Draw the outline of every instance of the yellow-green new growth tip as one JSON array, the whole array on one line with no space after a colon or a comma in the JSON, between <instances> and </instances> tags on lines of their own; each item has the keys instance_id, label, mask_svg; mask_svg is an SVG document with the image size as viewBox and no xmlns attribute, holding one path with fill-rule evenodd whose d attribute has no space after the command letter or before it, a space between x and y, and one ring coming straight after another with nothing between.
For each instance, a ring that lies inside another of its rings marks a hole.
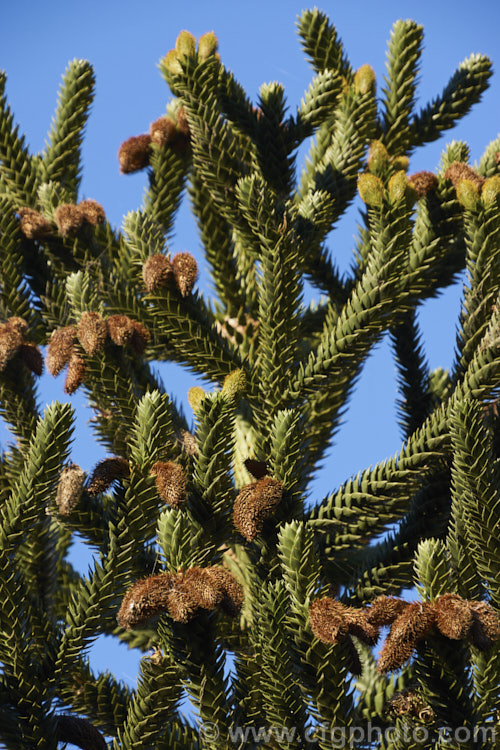
<instances>
[{"instance_id":1,"label":"yellow-green new growth tip","mask_svg":"<svg viewBox=\"0 0 500 750\"><path fill-rule=\"evenodd\" d=\"M466 210L475 210L478 206L480 199L480 189L476 183L468 179L463 179L458 181L456 188L457 199Z\"/></svg>"},{"instance_id":2,"label":"yellow-green new growth tip","mask_svg":"<svg viewBox=\"0 0 500 750\"><path fill-rule=\"evenodd\" d=\"M205 60L216 53L218 48L218 41L217 37L213 31L204 34L199 38L198 45L198 56L201 61Z\"/></svg>"},{"instance_id":3,"label":"yellow-green new growth tip","mask_svg":"<svg viewBox=\"0 0 500 750\"><path fill-rule=\"evenodd\" d=\"M195 413L199 408L203 400L207 394L203 388L199 386L196 386L189 389L187 397L188 398L188 402Z\"/></svg>"},{"instance_id":4,"label":"yellow-green new growth tip","mask_svg":"<svg viewBox=\"0 0 500 750\"><path fill-rule=\"evenodd\" d=\"M354 77L354 83L355 91L363 95L369 93L375 89L376 78L374 70L368 63L359 68Z\"/></svg>"},{"instance_id":5,"label":"yellow-green new growth tip","mask_svg":"<svg viewBox=\"0 0 500 750\"><path fill-rule=\"evenodd\" d=\"M367 163L369 171L374 174L377 174L383 170L385 166L387 166L390 160L389 154L384 144L379 140L375 140L371 142L369 149Z\"/></svg>"},{"instance_id":6,"label":"yellow-green new growth tip","mask_svg":"<svg viewBox=\"0 0 500 750\"><path fill-rule=\"evenodd\" d=\"M378 177L369 173L364 173L360 175L359 174L357 187L361 198L369 207L382 207L384 196L384 186L382 180Z\"/></svg>"},{"instance_id":7,"label":"yellow-green new growth tip","mask_svg":"<svg viewBox=\"0 0 500 750\"><path fill-rule=\"evenodd\" d=\"M497 200L500 193L500 176L495 175L486 179L482 187L481 194L482 199L485 205L489 205Z\"/></svg>"},{"instance_id":8,"label":"yellow-green new growth tip","mask_svg":"<svg viewBox=\"0 0 500 750\"><path fill-rule=\"evenodd\" d=\"M194 56L196 53L196 40L193 34L185 30L180 32L177 38L175 48L177 52L179 57L185 57Z\"/></svg>"},{"instance_id":9,"label":"yellow-green new growth tip","mask_svg":"<svg viewBox=\"0 0 500 750\"><path fill-rule=\"evenodd\" d=\"M414 203L417 198L417 193L413 186L408 181L406 174L403 170L400 170L391 177L388 184L388 190L389 200L391 204L396 204L405 199L410 205Z\"/></svg>"},{"instance_id":10,"label":"yellow-green new growth tip","mask_svg":"<svg viewBox=\"0 0 500 750\"><path fill-rule=\"evenodd\" d=\"M179 61L179 57L178 53L176 49L171 49L166 55L163 60L163 65L166 71L167 71L173 75L178 75L182 74L182 68Z\"/></svg>"},{"instance_id":11,"label":"yellow-green new growth tip","mask_svg":"<svg viewBox=\"0 0 500 750\"><path fill-rule=\"evenodd\" d=\"M230 373L225 377L222 389L222 393L229 398L233 399L242 397L246 391L247 381L244 370L239 369Z\"/></svg>"}]
</instances>

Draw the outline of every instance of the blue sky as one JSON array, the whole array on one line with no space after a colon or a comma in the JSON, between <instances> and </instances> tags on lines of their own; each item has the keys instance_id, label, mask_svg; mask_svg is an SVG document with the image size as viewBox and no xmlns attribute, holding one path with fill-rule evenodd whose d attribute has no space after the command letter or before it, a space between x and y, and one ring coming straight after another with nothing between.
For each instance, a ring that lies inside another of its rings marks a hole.
<instances>
[{"instance_id":1,"label":"blue sky","mask_svg":"<svg viewBox=\"0 0 500 750\"><path fill-rule=\"evenodd\" d=\"M295 30L296 16L308 5L289 0L242 2L186 0L182 2L113 0L77 2L20 0L3 8L0 30L0 65L8 74L7 95L17 121L34 151L42 148L56 102L57 88L68 61L76 57L88 59L94 66L97 79L96 95L85 141L82 197L93 198L102 203L112 224L120 225L124 214L141 206L146 174L120 175L116 155L120 143L128 137L147 131L149 123L164 113L170 94L157 69L157 62L174 44L179 31L186 28L197 36L213 29L219 38L222 59L244 86L251 98L256 98L260 84L276 79L285 85L291 109L298 104L311 79L311 71L301 49ZM354 67L370 62L377 74L380 91L385 62L386 43L394 20L410 17L423 25L425 34L418 103L424 105L441 91L459 62L475 51L491 56L496 70L500 64L500 4L491 0L474 3L448 0L412 2L388 0L378 3L354 0L348 3L323 2L320 6L336 25ZM395 371L389 348L385 340L369 359L324 469L313 488L317 500L357 470L393 454L401 445L394 404L396 394ZM457 127L412 157L410 171L436 168L445 143L453 139L465 139L471 147L473 161L479 159L485 147L500 131L500 76L495 75L482 101ZM460 290L457 286L424 306L420 315L430 365L447 367L452 361L456 322L460 306ZM70 400L77 408L78 429L73 458L89 471L103 453L92 440L83 399L79 393ZM196 231L187 207L182 207L171 251L189 250L199 259L202 269L200 284L205 291L210 289ZM331 237L331 247L341 269L349 269L356 217L352 210ZM108 647L94 650L95 665L113 670L124 679L134 680L135 658L118 664ZM196 382L188 373L170 365L161 369L170 392L183 401L189 387ZM62 380L43 376L41 398L68 401L62 390Z\"/></svg>"}]
</instances>

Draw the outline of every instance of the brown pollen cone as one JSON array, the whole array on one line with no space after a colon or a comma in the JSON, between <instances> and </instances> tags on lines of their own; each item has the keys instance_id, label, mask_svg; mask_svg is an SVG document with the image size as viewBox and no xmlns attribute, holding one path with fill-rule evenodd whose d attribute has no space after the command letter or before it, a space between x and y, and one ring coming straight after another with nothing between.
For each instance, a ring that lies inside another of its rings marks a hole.
<instances>
[{"instance_id":1,"label":"brown pollen cone","mask_svg":"<svg viewBox=\"0 0 500 750\"><path fill-rule=\"evenodd\" d=\"M171 118L167 116L164 116L151 123L150 128L150 134L152 142L156 143L160 147L164 147L177 139L178 133L176 122Z\"/></svg>"},{"instance_id":2,"label":"brown pollen cone","mask_svg":"<svg viewBox=\"0 0 500 750\"><path fill-rule=\"evenodd\" d=\"M61 515L69 515L78 503L82 495L85 473L77 464L71 463L62 470L58 484L56 499L57 506Z\"/></svg>"},{"instance_id":3,"label":"brown pollen cone","mask_svg":"<svg viewBox=\"0 0 500 750\"><path fill-rule=\"evenodd\" d=\"M54 377L58 375L70 361L77 332L75 326L67 326L53 331L48 343L46 362L48 370Z\"/></svg>"},{"instance_id":4,"label":"brown pollen cone","mask_svg":"<svg viewBox=\"0 0 500 750\"><path fill-rule=\"evenodd\" d=\"M120 346L124 346L130 343L134 335L134 327L131 319L124 315L117 314L109 317L106 319L108 333L113 343Z\"/></svg>"},{"instance_id":5,"label":"brown pollen cone","mask_svg":"<svg viewBox=\"0 0 500 750\"><path fill-rule=\"evenodd\" d=\"M8 319L5 324L9 329L11 331L22 338L26 335L28 328L28 324L22 317L15 316Z\"/></svg>"},{"instance_id":6,"label":"brown pollen cone","mask_svg":"<svg viewBox=\"0 0 500 750\"><path fill-rule=\"evenodd\" d=\"M167 611L174 621L185 623L192 619L199 608L213 610L219 603L222 609L231 614L238 613L243 597L241 587L230 573L216 566L204 569L196 566L176 573L165 573L139 581L131 587L124 597L117 618L120 625L127 628L134 627L153 616Z\"/></svg>"},{"instance_id":7,"label":"brown pollen cone","mask_svg":"<svg viewBox=\"0 0 500 750\"><path fill-rule=\"evenodd\" d=\"M62 237L68 237L68 236L76 233L82 226L85 219L84 214L81 210L80 207L73 204L62 204L54 210L54 220Z\"/></svg>"},{"instance_id":8,"label":"brown pollen cone","mask_svg":"<svg viewBox=\"0 0 500 750\"><path fill-rule=\"evenodd\" d=\"M366 611L366 621L377 626L383 626L392 624L396 619L406 608L408 603L396 597L381 595L373 601Z\"/></svg>"},{"instance_id":9,"label":"brown pollen cone","mask_svg":"<svg viewBox=\"0 0 500 750\"><path fill-rule=\"evenodd\" d=\"M491 605L483 601L470 601L469 606L472 612L473 620L469 634L472 644L477 648L482 651L489 649L500 637L500 618L498 614Z\"/></svg>"},{"instance_id":10,"label":"brown pollen cone","mask_svg":"<svg viewBox=\"0 0 500 750\"><path fill-rule=\"evenodd\" d=\"M122 628L132 628L140 624L154 615L167 610L168 596L172 588L176 575L172 573L164 573L140 580L130 587L123 599L116 619Z\"/></svg>"},{"instance_id":11,"label":"brown pollen cone","mask_svg":"<svg viewBox=\"0 0 500 750\"><path fill-rule=\"evenodd\" d=\"M13 325L10 322L14 319L10 319L5 323L0 326L0 371L4 370L9 361L15 357L23 344L24 334Z\"/></svg>"},{"instance_id":12,"label":"brown pollen cone","mask_svg":"<svg viewBox=\"0 0 500 750\"><path fill-rule=\"evenodd\" d=\"M399 669L404 663L410 659L414 651L416 644L409 641L393 642L387 638L383 645L378 658L377 667L377 671L382 674Z\"/></svg>"},{"instance_id":13,"label":"brown pollen cone","mask_svg":"<svg viewBox=\"0 0 500 750\"><path fill-rule=\"evenodd\" d=\"M41 239L54 234L54 230L50 222L41 214L37 211L28 207L21 207L18 211L21 221L20 225L22 233L29 239Z\"/></svg>"},{"instance_id":14,"label":"brown pollen cone","mask_svg":"<svg viewBox=\"0 0 500 750\"><path fill-rule=\"evenodd\" d=\"M189 252L182 252L175 255L172 260L173 271L176 285L180 293L184 297L191 293L197 277L198 269L195 258Z\"/></svg>"},{"instance_id":15,"label":"brown pollen cone","mask_svg":"<svg viewBox=\"0 0 500 750\"><path fill-rule=\"evenodd\" d=\"M235 501L233 509L233 523L244 538L250 542L261 532L266 519L270 517L282 498L283 487L282 483L274 479L266 477L242 488Z\"/></svg>"},{"instance_id":16,"label":"brown pollen cone","mask_svg":"<svg viewBox=\"0 0 500 750\"><path fill-rule=\"evenodd\" d=\"M349 633L368 645L375 645L379 637L379 628L367 620L366 614L366 610L350 607L347 616L349 627Z\"/></svg>"},{"instance_id":17,"label":"brown pollen cone","mask_svg":"<svg viewBox=\"0 0 500 750\"><path fill-rule=\"evenodd\" d=\"M173 508L180 508L186 503L186 485L187 479L183 467L178 463L169 461L169 462L158 461L153 466L151 472L155 477L157 490L162 502Z\"/></svg>"},{"instance_id":18,"label":"brown pollen cone","mask_svg":"<svg viewBox=\"0 0 500 750\"><path fill-rule=\"evenodd\" d=\"M317 638L325 643L337 643L349 634L349 619L348 614L350 608L339 601L329 597L315 600L309 607L309 620L312 631Z\"/></svg>"},{"instance_id":19,"label":"brown pollen cone","mask_svg":"<svg viewBox=\"0 0 500 750\"><path fill-rule=\"evenodd\" d=\"M124 458L120 457L112 457L103 460L96 465L90 478L88 486L88 492L95 495L106 491L115 480L123 478L128 478L130 475L130 469L128 461Z\"/></svg>"},{"instance_id":20,"label":"brown pollen cone","mask_svg":"<svg viewBox=\"0 0 500 750\"><path fill-rule=\"evenodd\" d=\"M37 376L41 376L43 369L43 358L41 353L36 344L31 342L23 342L19 349L19 355L23 362L30 371Z\"/></svg>"},{"instance_id":21,"label":"brown pollen cone","mask_svg":"<svg viewBox=\"0 0 500 750\"><path fill-rule=\"evenodd\" d=\"M69 364L64 386L64 392L69 395L73 394L84 381L86 373L86 364L82 357L76 353L72 353L69 360Z\"/></svg>"},{"instance_id":22,"label":"brown pollen cone","mask_svg":"<svg viewBox=\"0 0 500 750\"><path fill-rule=\"evenodd\" d=\"M122 143L118 152L118 157L120 168L122 174L132 173L148 167L151 150L151 136L148 134L143 134L131 137Z\"/></svg>"},{"instance_id":23,"label":"brown pollen cone","mask_svg":"<svg viewBox=\"0 0 500 750\"><path fill-rule=\"evenodd\" d=\"M430 602L408 603L405 609L394 622L383 646L378 660L377 669L381 674L401 667L411 656L418 642L431 631L436 622L436 614L433 606Z\"/></svg>"},{"instance_id":24,"label":"brown pollen cone","mask_svg":"<svg viewBox=\"0 0 500 750\"><path fill-rule=\"evenodd\" d=\"M473 617L472 612L467 601L454 594L446 594L437 598L433 603L433 607L436 614L436 625L440 632L445 636L451 639L460 640L466 637L472 625Z\"/></svg>"},{"instance_id":25,"label":"brown pollen cone","mask_svg":"<svg viewBox=\"0 0 500 750\"><path fill-rule=\"evenodd\" d=\"M474 169L465 163L461 162L453 162L446 170L443 175L445 179L449 179L456 188L460 181L466 179L470 181L479 189L483 186L484 180Z\"/></svg>"},{"instance_id":26,"label":"brown pollen cone","mask_svg":"<svg viewBox=\"0 0 500 750\"><path fill-rule=\"evenodd\" d=\"M209 610L213 610L221 602L223 595L222 591L217 586L215 581L209 574L206 569L194 566L183 572L178 573L178 585L198 607Z\"/></svg>"},{"instance_id":27,"label":"brown pollen cone","mask_svg":"<svg viewBox=\"0 0 500 750\"><path fill-rule=\"evenodd\" d=\"M421 198L431 191L436 189L439 183L437 176L433 173L429 171L421 171L409 176L408 181L410 185L414 188L418 198Z\"/></svg>"},{"instance_id":28,"label":"brown pollen cone","mask_svg":"<svg viewBox=\"0 0 500 750\"><path fill-rule=\"evenodd\" d=\"M106 750L107 744L101 733L86 719L69 715L60 714L56 716L57 730L57 741L61 743L69 743L85 750Z\"/></svg>"},{"instance_id":29,"label":"brown pollen cone","mask_svg":"<svg viewBox=\"0 0 500 750\"><path fill-rule=\"evenodd\" d=\"M107 336L107 326L100 314L95 312L85 311L82 315L77 327L77 336L82 347L89 356L93 356L104 348Z\"/></svg>"},{"instance_id":30,"label":"brown pollen cone","mask_svg":"<svg viewBox=\"0 0 500 750\"><path fill-rule=\"evenodd\" d=\"M174 279L173 266L169 259L165 256L161 254L156 254L147 258L143 266L142 272L144 284L147 292L150 293L158 290Z\"/></svg>"},{"instance_id":31,"label":"brown pollen cone","mask_svg":"<svg viewBox=\"0 0 500 750\"><path fill-rule=\"evenodd\" d=\"M103 207L97 201L90 199L81 201L78 205L78 207L86 221L93 226L103 223L105 220L105 213Z\"/></svg>"},{"instance_id":32,"label":"brown pollen cone","mask_svg":"<svg viewBox=\"0 0 500 750\"><path fill-rule=\"evenodd\" d=\"M242 607L244 598L242 586L230 572L224 568L219 566L213 566L206 569L206 573L212 581L219 592L221 593L222 597L219 603L220 609L228 615L234 617L238 615Z\"/></svg>"}]
</instances>

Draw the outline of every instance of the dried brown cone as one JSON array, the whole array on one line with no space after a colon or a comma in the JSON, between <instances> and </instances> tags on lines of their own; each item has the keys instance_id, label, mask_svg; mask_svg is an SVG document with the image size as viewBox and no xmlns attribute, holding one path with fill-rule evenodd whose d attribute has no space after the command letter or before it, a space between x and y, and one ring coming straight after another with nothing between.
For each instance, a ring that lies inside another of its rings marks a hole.
<instances>
[{"instance_id":1,"label":"dried brown cone","mask_svg":"<svg viewBox=\"0 0 500 750\"><path fill-rule=\"evenodd\" d=\"M453 594L446 594L437 598L433 603L433 607L436 614L436 626L443 635L451 639L460 640L466 637L469 632L472 625L473 615L468 602L457 595Z\"/></svg>"},{"instance_id":2,"label":"dried brown cone","mask_svg":"<svg viewBox=\"0 0 500 750\"><path fill-rule=\"evenodd\" d=\"M64 386L64 392L70 395L74 393L84 381L87 371L86 364L82 357L73 351L69 360L69 364Z\"/></svg>"},{"instance_id":3,"label":"dried brown cone","mask_svg":"<svg viewBox=\"0 0 500 750\"><path fill-rule=\"evenodd\" d=\"M41 376L43 369L43 358L41 352L35 343L29 342L23 342L20 347L18 354L23 362L30 371L37 376Z\"/></svg>"},{"instance_id":4,"label":"dried brown cone","mask_svg":"<svg viewBox=\"0 0 500 750\"><path fill-rule=\"evenodd\" d=\"M125 346L131 342L135 331L133 323L131 319L124 315L117 314L109 317L106 319L108 333L112 341L119 346Z\"/></svg>"},{"instance_id":5,"label":"dried brown cone","mask_svg":"<svg viewBox=\"0 0 500 750\"><path fill-rule=\"evenodd\" d=\"M51 223L41 214L37 211L28 207L23 207L18 210L18 213L21 219L20 227L23 234L30 239L43 239L54 234L54 230Z\"/></svg>"},{"instance_id":6,"label":"dried brown cone","mask_svg":"<svg viewBox=\"0 0 500 750\"><path fill-rule=\"evenodd\" d=\"M411 658L417 644L410 641L396 642L391 641L387 638L383 645L378 658L377 667L377 671L382 674L398 669Z\"/></svg>"},{"instance_id":7,"label":"dried brown cone","mask_svg":"<svg viewBox=\"0 0 500 750\"><path fill-rule=\"evenodd\" d=\"M123 599L117 616L117 620L120 626L128 629L135 627L155 615L165 611L168 606L169 597L177 575L169 572L139 580L130 587Z\"/></svg>"},{"instance_id":8,"label":"dried brown cone","mask_svg":"<svg viewBox=\"0 0 500 750\"><path fill-rule=\"evenodd\" d=\"M161 254L156 254L148 257L143 266L142 272L145 288L148 293L154 292L165 286L174 279L173 265L168 258Z\"/></svg>"},{"instance_id":9,"label":"dried brown cone","mask_svg":"<svg viewBox=\"0 0 500 750\"><path fill-rule=\"evenodd\" d=\"M138 136L134 136L129 138L121 144L118 153L118 157L120 168L122 174L132 173L141 170L148 166L151 152L151 136L148 134L143 134Z\"/></svg>"},{"instance_id":10,"label":"dried brown cone","mask_svg":"<svg viewBox=\"0 0 500 750\"><path fill-rule=\"evenodd\" d=\"M195 566L177 574L176 586L181 590L186 593L192 602L198 607L209 610L214 610L217 605L222 601L223 593L216 583L215 578L211 576L206 569Z\"/></svg>"},{"instance_id":11,"label":"dried brown cone","mask_svg":"<svg viewBox=\"0 0 500 750\"><path fill-rule=\"evenodd\" d=\"M99 313L88 311L84 311L82 315L77 327L77 336L82 347L89 356L93 356L104 349L107 337L107 325Z\"/></svg>"},{"instance_id":12,"label":"dried brown cone","mask_svg":"<svg viewBox=\"0 0 500 750\"><path fill-rule=\"evenodd\" d=\"M433 173L429 171L421 171L409 176L408 181L415 191L419 199L436 189L439 183L437 176Z\"/></svg>"},{"instance_id":13,"label":"dried brown cone","mask_svg":"<svg viewBox=\"0 0 500 750\"><path fill-rule=\"evenodd\" d=\"M152 474L155 476L158 493L162 501L172 508L180 508L186 503L186 487L187 479L183 468L179 463L158 461L152 466Z\"/></svg>"},{"instance_id":14,"label":"dried brown cone","mask_svg":"<svg viewBox=\"0 0 500 750\"><path fill-rule=\"evenodd\" d=\"M172 260L173 272L176 285L183 298L192 292L198 273L198 269L196 261L190 253L185 252L175 254Z\"/></svg>"},{"instance_id":15,"label":"dried brown cone","mask_svg":"<svg viewBox=\"0 0 500 750\"><path fill-rule=\"evenodd\" d=\"M21 340L23 340L28 330L28 323L22 318L17 316L13 316L7 320L5 324L9 330L13 332L17 335L21 337Z\"/></svg>"},{"instance_id":16,"label":"dried brown cone","mask_svg":"<svg viewBox=\"0 0 500 750\"><path fill-rule=\"evenodd\" d=\"M349 607L341 602L330 597L326 597L316 600L309 606L309 620L312 631L317 638L323 642L328 643L337 643L349 634Z\"/></svg>"},{"instance_id":17,"label":"dried brown cone","mask_svg":"<svg viewBox=\"0 0 500 750\"><path fill-rule=\"evenodd\" d=\"M133 333L130 344L135 353L139 355L143 353L151 337L147 328L138 321L132 320Z\"/></svg>"},{"instance_id":18,"label":"dried brown cone","mask_svg":"<svg viewBox=\"0 0 500 750\"><path fill-rule=\"evenodd\" d=\"M7 321L5 324L0 325L0 371L4 370L10 360L12 360L18 353L23 342L24 335Z\"/></svg>"},{"instance_id":19,"label":"dried brown cone","mask_svg":"<svg viewBox=\"0 0 500 750\"><path fill-rule=\"evenodd\" d=\"M378 660L377 669L381 674L401 667L411 656L419 641L431 631L436 622L436 615L433 605L429 602L408 603L404 610L394 622L383 646Z\"/></svg>"},{"instance_id":20,"label":"dried brown cone","mask_svg":"<svg viewBox=\"0 0 500 750\"><path fill-rule=\"evenodd\" d=\"M151 123L150 128L150 134L152 142L156 143L160 147L164 147L168 144L172 143L177 139L179 134L176 123L173 119L167 116L164 116Z\"/></svg>"},{"instance_id":21,"label":"dried brown cone","mask_svg":"<svg viewBox=\"0 0 500 750\"><path fill-rule=\"evenodd\" d=\"M87 488L89 493L95 495L106 491L115 480L130 477L130 469L128 461L124 458L120 457L112 457L103 460L96 465L90 478L89 483Z\"/></svg>"},{"instance_id":22,"label":"dried brown cone","mask_svg":"<svg viewBox=\"0 0 500 750\"><path fill-rule=\"evenodd\" d=\"M374 600L366 610L366 621L379 627L392 624L396 619L406 608L407 602L396 597L381 595Z\"/></svg>"},{"instance_id":23,"label":"dried brown cone","mask_svg":"<svg viewBox=\"0 0 500 750\"><path fill-rule=\"evenodd\" d=\"M471 181L479 190L482 186L485 180L471 167L463 162L454 162L448 167L444 173L444 179L449 179L456 188L459 182L465 179Z\"/></svg>"},{"instance_id":24,"label":"dried brown cone","mask_svg":"<svg viewBox=\"0 0 500 750\"><path fill-rule=\"evenodd\" d=\"M261 532L266 519L270 517L282 498L283 486L280 481L266 477L242 488L235 501L233 511L233 523L244 538L250 542Z\"/></svg>"},{"instance_id":25,"label":"dried brown cone","mask_svg":"<svg viewBox=\"0 0 500 750\"><path fill-rule=\"evenodd\" d=\"M85 221L94 226L104 223L106 217L102 205L96 201L91 199L87 199L80 202L78 206L83 216Z\"/></svg>"},{"instance_id":26,"label":"dried brown cone","mask_svg":"<svg viewBox=\"0 0 500 750\"><path fill-rule=\"evenodd\" d=\"M48 343L46 362L49 372L55 377L60 373L69 362L72 354L77 332L75 326L67 326L53 331Z\"/></svg>"},{"instance_id":27,"label":"dried brown cone","mask_svg":"<svg viewBox=\"0 0 500 750\"><path fill-rule=\"evenodd\" d=\"M57 490L56 501L59 511L63 515L69 515L76 506L81 498L85 476L85 473L77 464L71 463L63 469L60 476Z\"/></svg>"},{"instance_id":28,"label":"dried brown cone","mask_svg":"<svg viewBox=\"0 0 500 750\"><path fill-rule=\"evenodd\" d=\"M222 567L218 566L213 566L205 569L207 574L222 595L219 606L222 611L229 616L234 617L238 615L242 607L244 598L243 587L229 571Z\"/></svg>"},{"instance_id":29,"label":"dried brown cone","mask_svg":"<svg viewBox=\"0 0 500 750\"><path fill-rule=\"evenodd\" d=\"M69 743L85 750L106 750L107 744L104 738L98 730L86 719L69 715L60 714L56 716L57 730L57 741L60 743Z\"/></svg>"},{"instance_id":30,"label":"dried brown cone","mask_svg":"<svg viewBox=\"0 0 500 750\"><path fill-rule=\"evenodd\" d=\"M371 646L375 645L379 637L379 628L375 625L367 620L366 614L366 610L350 607L347 616L349 627L349 633L356 637L364 643Z\"/></svg>"},{"instance_id":31,"label":"dried brown cone","mask_svg":"<svg viewBox=\"0 0 500 750\"><path fill-rule=\"evenodd\" d=\"M189 622L196 614L199 607L197 603L183 587L182 582L176 581L166 597L166 609L174 621L184 623Z\"/></svg>"},{"instance_id":32,"label":"dried brown cone","mask_svg":"<svg viewBox=\"0 0 500 750\"><path fill-rule=\"evenodd\" d=\"M423 722L430 722L434 716L434 712L432 708L426 704L422 696L416 691L410 688L407 688L395 694L388 702L386 706L387 713L392 717L396 718L400 716L412 716L420 718Z\"/></svg>"},{"instance_id":33,"label":"dried brown cone","mask_svg":"<svg viewBox=\"0 0 500 750\"><path fill-rule=\"evenodd\" d=\"M472 645L482 651L489 649L500 637L500 618L498 614L491 605L483 601L469 601L469 606L472 612L473 620L469 634Z\"/></svg>"},{"instance_id":34,"label":"dried brown cone","mask_svg":"<svg viewBox=\"0 0 500 750\"><path fill-rule=\"evenodd\" d=\"M62 237L67 237L76 233L82 226L85 219L84 214L80 208L80 207L73 204L62 204L54 210L54 220Z\"/></svg>"}]
</instances>

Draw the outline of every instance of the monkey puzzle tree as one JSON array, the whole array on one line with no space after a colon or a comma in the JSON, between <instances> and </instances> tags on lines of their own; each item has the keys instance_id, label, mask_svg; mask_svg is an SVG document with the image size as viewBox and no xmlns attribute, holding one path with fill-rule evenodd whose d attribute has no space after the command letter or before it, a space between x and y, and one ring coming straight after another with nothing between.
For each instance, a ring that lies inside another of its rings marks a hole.
<instances>
[{"instance_id":1,"label":"monkey puzzle tree","mask_svg":"<svg viewBox=\"0 0 500 750\"><path fill-rule=\"evenodd\" d=\"M30 155L4 97L0 117L0 405L14 439L1 454L0 739L7 748L56 748L59 741L93 748L193 748L337 746L392 748L463 746L462 739L443 737L442 727L469 732L467 747L490 748L499 719L500 544L498 540L500 421L496 399L500 377L499 239L500 139L492 142L473 169L466 144L452 142L436 170L407 175L411 153L455 124L479 100L491 74L489 59L474 54L460 65L439 97L417 113L414 105L423 29L412 21L399 21L392 30L381 106L377 107L375 74L368 64L353 71L334 26L316 9L299 18L299 33L315 74L297 112L288 116L284 89L277 82L262 86L255 106L220 59L212 32L198 39L183 31L159 67L174 96L147 134L130 137L118 151L122 173L147 169L148 186L142 208L125 216L121 231L112 228L97 201L79 199L81 141L93 93L93 70L85 60L69 63L45 151ZM388 331L398 369L403 443L400 452L310 503L307 488L323 460L367 355ZM455 361L452 371L429 370L415 314L420 304L453 283L466 270ZM110 454L88 473L70 460L74 415L70 402L39 407L36 382L44 367L40 346L46 346L46 368L54 376L66 369L65 392L84 391L94 411L94 434ZM209 300L196 290L197 264L189 252L169 256L168 245L179 203L187 191L216 289L216 299ZM99 634L110 634L143 653L136 690L90 667L85 651ZM358 193L364 203L351 273L340 276L327 246L327 237ZM207 381L188 393L194 417L187 420L151 367L162 360L182 363ZM88 577L75 571L67 552L77 534L95 555ZM296 179L296 149L312 136L309 158ZM186 719L178 707L187 693L198 721ZM303 302L305 280L321 296L310 304ZM401 591L415 586L414 602L400 598ZM385 626L390 628L380 652L374 649ZM369 735L372 726L397 732Z\"/></svg>"}]
</instances>

